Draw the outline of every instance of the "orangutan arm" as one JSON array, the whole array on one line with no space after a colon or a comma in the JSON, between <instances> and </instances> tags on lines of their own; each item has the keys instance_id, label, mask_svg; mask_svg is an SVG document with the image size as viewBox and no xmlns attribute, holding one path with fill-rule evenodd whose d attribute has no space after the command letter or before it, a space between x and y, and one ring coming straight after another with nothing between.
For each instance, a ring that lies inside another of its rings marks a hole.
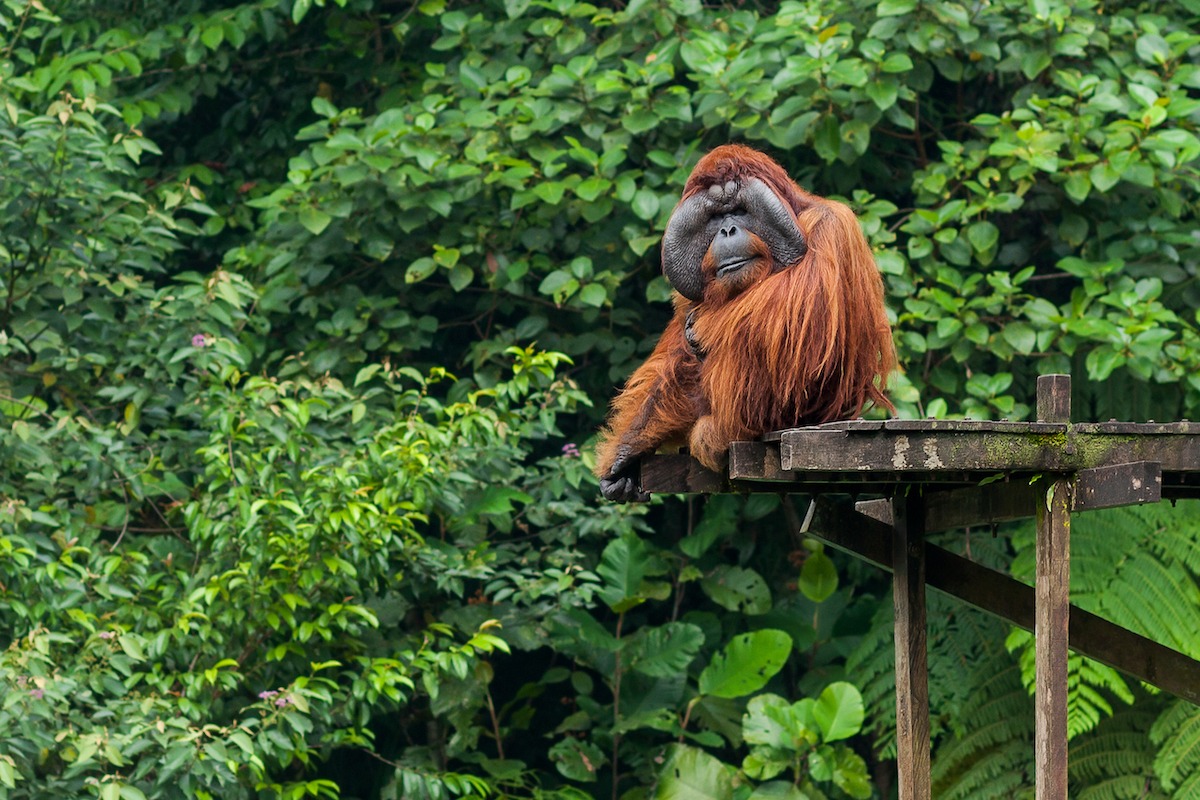
<instances>
[{"instance_id":1,"label":"orangutan arm","mask_svg":"<svg viewBox=\"0 0 1200 800\"><path fill-rule=\"evenodd\" d=\"M680 307L646 362L636 370L613 403L608 423L601 433L601 440L597 448L596 474L600 479L602 492L606 498L621 502L648 499L649 495L641 491L638 482L639 457L672 440L683 441L700 413L698 391L700 363L688 342L685 332L686 309Z\"/></svg>"}]
</instances>

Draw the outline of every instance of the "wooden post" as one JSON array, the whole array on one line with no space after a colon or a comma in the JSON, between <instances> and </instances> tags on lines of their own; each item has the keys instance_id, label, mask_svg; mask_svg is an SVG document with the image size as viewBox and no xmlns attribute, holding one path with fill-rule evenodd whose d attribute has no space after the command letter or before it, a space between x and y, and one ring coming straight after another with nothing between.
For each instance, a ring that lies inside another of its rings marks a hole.
<instances>
[{"instance_id":1,"label":"wooden post","mask_svg":"<svg viewBox=\"0 0 1200 800\"><path fill-rule=\"evenodd\" d=\"M1036 697L1035 724L1036 800L1068 800L1067 716L1069 619L1069 590L1071 481L1060 477L1051 484L1044 498L1037 503L1035 647ZM1048 375L1037 378L1037 411L1039 422L1070 422L1070 377L1062 375Z\"/></svg>"},{"instance_id":2,"label":"wooden post","mask_svg":"<svg viewBox=\"0 0 1200 800\"><path fill-rule=\"evenodd\" d=\"M1067 715L1069 616L1069 536L1070 532L1069 497L1070 484L1066 479L1055 480L1038 508L1036 554L1035 664L1036 670L1036 712L1035 739L1037 800L1067 800Z\"/></svg>"},{"instance_id":3,"label":"wooden post","mask_svg":"<svg viewBox=\"0 0 1200 800\"><path fill-rule=\"evenodd\" d=\"M914 487L908 496L898 496L893 499L893 560L895 620L898 784L898 800L931 800L929 709L927 674L924 532L924 503Z\"/></svg>"},{"instance_id":4,"label":"wooden post","mask_svg":"<svg viewBox=\"0 0 1200 800\"><path fill-rule=\"evenodd\" d=\"M1037 380L1037 422L1069 423L1071 406L1071 379L1069 375L1058 374L1040 375Z\"/></svg>"}]
</instances>

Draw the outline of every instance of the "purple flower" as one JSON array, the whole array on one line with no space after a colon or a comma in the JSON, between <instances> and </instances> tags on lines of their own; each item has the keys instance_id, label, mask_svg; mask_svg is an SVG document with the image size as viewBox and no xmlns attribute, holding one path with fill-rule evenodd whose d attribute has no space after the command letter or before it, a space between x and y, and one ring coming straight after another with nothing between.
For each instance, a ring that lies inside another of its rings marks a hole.
<instances>
[{"instance_id":1,"label":"purple flower","mask_svg":"<svg viewBox=\"0 0 1200 800\"><path fill-rule=\"evenodd\" d=\"M206 336L203 333L199 333L192 336L191 343L193 347L201 348L206 346L207 342Z\"/></svg>"},{"instance_id":2,"label":"purple flower","mask_svg":"<svg viewBox=\"0 0 1200 800\"><path fill-rule=\"evenodd\" d=\"M277 707L284 707L292 704L291 696L284 696L280 697L274 701Z\"/></svg>"},{"instance_id":3,"label":"purple flower","mask_svg":"<svg viewBox=\"0 0 1200 800\"><path fill-rule=\"evenodd\" d=\"M257 695L260 700L266 700L270 699L274 697L278 694L278 691L270 690L264 690Z\"/></svg>"},{"instance_id":4,"label":"purple flower","mask_svg":"<svg viewBox=\"0 0 1200 800\"><path fill-rule=\"evenodd\" d=\"M113 639L116 635L116 633L112 631L103 631L98 634L99 638L106 640Z\"/></svg>"},{"instance_id":5,"label":"purple flower","mask_svg":"<svg viewBox=\"0 0 1200 800\"><path fill-rule=\"evenodd\" d=\"M568 443L562 446L561 451L564 457L571 458L576 458L581 456L576 444L572 443Z\"/></svg>"},{"instance_id":6,"label":"purple flower","mask_svg":"<svg viewBox=\"0 0 1200 800\"><path fill-rule=\"evenodd\" d=\"M33 698L38 699L42 699L44 695L43 690L39 688L34 689L30 690L30 694Z\"/></svg>"}]
</instances>

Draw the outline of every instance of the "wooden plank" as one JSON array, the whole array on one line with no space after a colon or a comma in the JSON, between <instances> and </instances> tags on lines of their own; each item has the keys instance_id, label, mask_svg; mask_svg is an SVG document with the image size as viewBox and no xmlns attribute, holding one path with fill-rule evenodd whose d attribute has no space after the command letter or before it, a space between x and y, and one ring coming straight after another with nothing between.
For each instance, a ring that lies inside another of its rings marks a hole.
<instances>
[{"instance_id":1,"label":"wooden plank","mask_svg":"<svg viewBox=\"0 0 1200 800\"><path fill-rule=\"evenodd\" d=\"M772 481L788 481L792 482L808 479L794 472L782 470L778 444L774 442L758 441L735 442L730 445L729 474L731 479L742 479Z\"/></svg>"},{"instance_id":2,"label":"wooden plank","mask_svg":"<svg viewBox=\"0 0 1200 800\"><path fill-rule=\"evenodd\" d=\"M704 467L689 455L683 454L661 454L641 458L640 469L640 484L643 491L654 493L713 493L727 491L729 486L725 477Z\"/></svg>"},{"instance_id":3,"label":"wooden plank","mask_svg":"<svg viewBox=\"0 0 1200 800\"><path fill-rule=\"evenodd\" d=\"M1071 649L1200 706L1200 662L1150 639L1122 628L1100 617L1071 605L1069 615ZM927 585L1027 630L1035 629L1035 592L1033 588L999 572L927 543L925 549ZM810 523L804 532L885 570L892 569L892 527L854 512L848 503L819 498L815 501Z\"/></svg>"},{"instance_id":4,"label":"wooden plank","mask_svg":"<svg viewBox=\"0 0 1200 800\"><path fill-rule=\"evenodd\" d=\"M1026 480L1020 479L1009 482L999 482L959 489L926 493L925 529L927 533L984 525L990 525L1034 516L1038 496L1044 496L1044 489L1033 486ZM1150 462L1137 462L1081 471L1076 474L1073 490L1070 494L1072 512L1158 502L1162 497L1162 477L1160 465ZM891 501L887 499L860 501L856 506L856 510L885 524L891 524Z\"/></svg>"},{"instance_id":5,"label":"wooden plank","mask_svg":"<svg viewBox=\"0 0 1200 800\"><path fill-rule=\"evenodd\" d=\"M1084 470L1076 473L1070 497L1070 507L1073 512L1157 502L1162 499L1162 466L1156 462L1143 461Z\"/></svg>"},{"instance_id":6,"label":"wooden plank","mask_svg":"<svg viewBox=\"0 0 1200 800\"><path fill-rule=\"evenodd\" d=\"M929 431L857 433L836 430L794 429L780 433L781 468L785 470L810 470L854 472L887 471L910 473L949 471L1008 472L1070 472L1138 461L1159 462L1163 472L1200 472L1200 434L1147 436L1101 433L1079 434L1074 426L1059 425L1057 434L1017 434L1005 432L970 433Z\"/></svg>"},{"instance_id":7,"label":"wooden plank","mask_svg":"<svg viewBox=\"0 0 1200 800\"><path fill-rule=\"evenodd\" d=\"M1040 375L1037 380L1037 406L1036 413L1038 421L1047 422L1068 423L1070 419L1071 399L1071 379L1069 375L1059 374Z\"/></svg>"},{"instance_id":8,"label":"wooden plank","mask_svg":"<svg viewBox=\"0 0 1200 800\"><path fill-rule=\"evenodd\" d=\"M1067 800L1067 704L1068 686L1069 598L1070 483L1066 478L1053 481L1043 503L1038 503L1036 551L1035 696L1035 732L1036 800Z\"/></svg>"},{"instance_id":9,"label":"wooden plank","mask_svg":"<svg viewBox=\"0 0 1200 800\"><path fill-rule=\"evenodd\" d=\"M931 796L929 708L927 673L925 583L926 579L923 534L923 501L918 493L911 492L893 499L894 532L892 553L895 618L898 789L899 800L928 800Z\"/></svg>"}]
</instances>

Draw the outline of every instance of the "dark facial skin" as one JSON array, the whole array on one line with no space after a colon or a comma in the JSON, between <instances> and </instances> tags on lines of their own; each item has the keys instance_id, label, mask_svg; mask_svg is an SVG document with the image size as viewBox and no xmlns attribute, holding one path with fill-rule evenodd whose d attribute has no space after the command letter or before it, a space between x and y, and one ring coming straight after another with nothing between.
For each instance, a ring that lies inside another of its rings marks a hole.
<instances>
[{"instance_id":1,"label":"dark facial skin","mask_svg":"<svg viewBox=\"0 0 1200 800\"><path fill-rule=\"evenodd\" d=\"M770 257L774 272L800 261L808 248L791 211L769 187L756 177L710 185L706 191L692 195L680 203L669 221L662 245L664 273L674 288L687 298L698 302L703 299L705 281L703 265L707 256L715 262L715 278L722 281L735 279L741 269L757 258Z\"/></svg>"}]
</instances>

